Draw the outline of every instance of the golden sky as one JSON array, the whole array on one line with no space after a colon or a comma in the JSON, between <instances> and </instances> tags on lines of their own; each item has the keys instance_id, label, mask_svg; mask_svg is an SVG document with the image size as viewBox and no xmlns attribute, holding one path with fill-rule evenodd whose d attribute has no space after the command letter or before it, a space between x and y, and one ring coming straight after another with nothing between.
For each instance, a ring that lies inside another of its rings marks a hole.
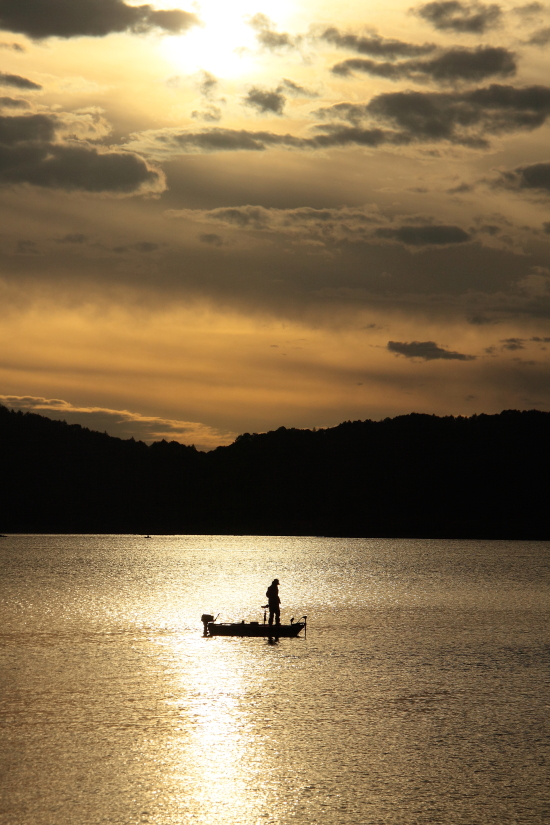
<instances>
[{"instance_id":1,"label":"golden sky","mask_svg":"<svg viewBox=\"0 0 550 825\"><path fill-rule=\"evenodd\" d=\"M380 418L413 412L463 415L513 408L550 409L550 6L535 1L518 5L447 0L373 3L269 0L125 3L120 0L0 0L0 182L2 193L0 236L0 402L128 437L177 439L204 449L229 442L239 433L289 427L327 427L349 419Z\"/></svg>"}]
</instances>

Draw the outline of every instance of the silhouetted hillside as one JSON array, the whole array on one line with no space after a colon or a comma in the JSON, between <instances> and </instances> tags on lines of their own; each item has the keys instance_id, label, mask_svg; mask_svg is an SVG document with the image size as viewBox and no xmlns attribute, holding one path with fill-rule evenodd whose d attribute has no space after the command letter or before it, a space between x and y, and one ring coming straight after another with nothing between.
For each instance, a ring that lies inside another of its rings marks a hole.
<instances>
[{"instance_id":1,"label":"silhouetted hillside","mask_svg":"<svg viewBox=\"0 0 550 825\"><path fill-rule=\"evenodd\" d=\"M316 535L383 537L515 538L550 539L548 472L550 453L550 413L506 411L499 415L458 418L412 414L382 421L347 422L333 428L315 431L280 428L272 433L240 435L232 445L204 453L175 442L145 443L119 439L34 414L15 412L0 406L0 467L3 487L0 532L100 532Z\"/></svg>"}]
</instances>

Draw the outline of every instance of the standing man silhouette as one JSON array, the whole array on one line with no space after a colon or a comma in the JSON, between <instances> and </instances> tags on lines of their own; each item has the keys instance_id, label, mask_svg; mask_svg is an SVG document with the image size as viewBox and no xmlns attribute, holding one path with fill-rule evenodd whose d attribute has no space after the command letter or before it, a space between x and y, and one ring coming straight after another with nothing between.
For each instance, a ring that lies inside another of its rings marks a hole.
<instances>
[{"instance_id":1,"label":"standing man silhouette","mask_svg":"<svg viewBox=\"0 0 550 825\"><path fill-rule=\"evenodd\" d=\"M275 617L276 626L280 624L280 600L278 592L279 579L274 579L272 583L268 588L266 592L266 595L268 599L269 611L269 625L273 625L273 618Z\"/></svg>"}]
</instances>

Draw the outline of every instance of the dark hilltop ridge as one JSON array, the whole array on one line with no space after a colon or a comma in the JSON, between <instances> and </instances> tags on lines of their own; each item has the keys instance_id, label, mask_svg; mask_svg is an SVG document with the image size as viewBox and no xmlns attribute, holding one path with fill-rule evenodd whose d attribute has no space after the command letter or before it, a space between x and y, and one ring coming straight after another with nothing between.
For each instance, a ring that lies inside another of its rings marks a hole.
<instances>
[{"instance_id":1,"label":"dark hilltop ridge","mask_svg":"<svg viewBox=\"0 0 550 825\"><path fill-rule=\"evenodd\" d=\"M351 537L400 537L550 540L549 472L550 460L550 412L509 410L496 415L480 415L467 418L411 414L381 421L348 421L330 429L310 430L280 428L269 433L240 435L233 444L205 453L179 443L162 441L152 444L120 439L34 414L11 411L0 405L0 476L2 480L0 527L2 532L311 535Z\"/></svg>"}]
</instances>

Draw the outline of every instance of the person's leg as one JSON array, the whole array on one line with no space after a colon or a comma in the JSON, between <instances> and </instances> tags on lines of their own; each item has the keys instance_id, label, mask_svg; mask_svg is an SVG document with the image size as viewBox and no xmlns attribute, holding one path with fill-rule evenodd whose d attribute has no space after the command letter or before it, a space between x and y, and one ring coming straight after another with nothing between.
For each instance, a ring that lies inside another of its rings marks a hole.
<instances>
[{"instance_id":1,"label":"person's leg","mask_svg":"<svg viewBox=\"0 0 550 825\"><path fill-rule=\"evenodd\" d=\"M269 615L268 624L271 625L273 624L274 611L273 608L270 607L269 611Z\"/></svg>"},{"instance_id":2,"label":"person's leg","mask_svg":"<svg viewBox=\"0 0 550 825\"><path fill-rule=\"evenodd\" d=\"M276 620L276 624L279 625L280 623L280 607L277 607L275 611Z\"/></svg>"}]
</instances>

